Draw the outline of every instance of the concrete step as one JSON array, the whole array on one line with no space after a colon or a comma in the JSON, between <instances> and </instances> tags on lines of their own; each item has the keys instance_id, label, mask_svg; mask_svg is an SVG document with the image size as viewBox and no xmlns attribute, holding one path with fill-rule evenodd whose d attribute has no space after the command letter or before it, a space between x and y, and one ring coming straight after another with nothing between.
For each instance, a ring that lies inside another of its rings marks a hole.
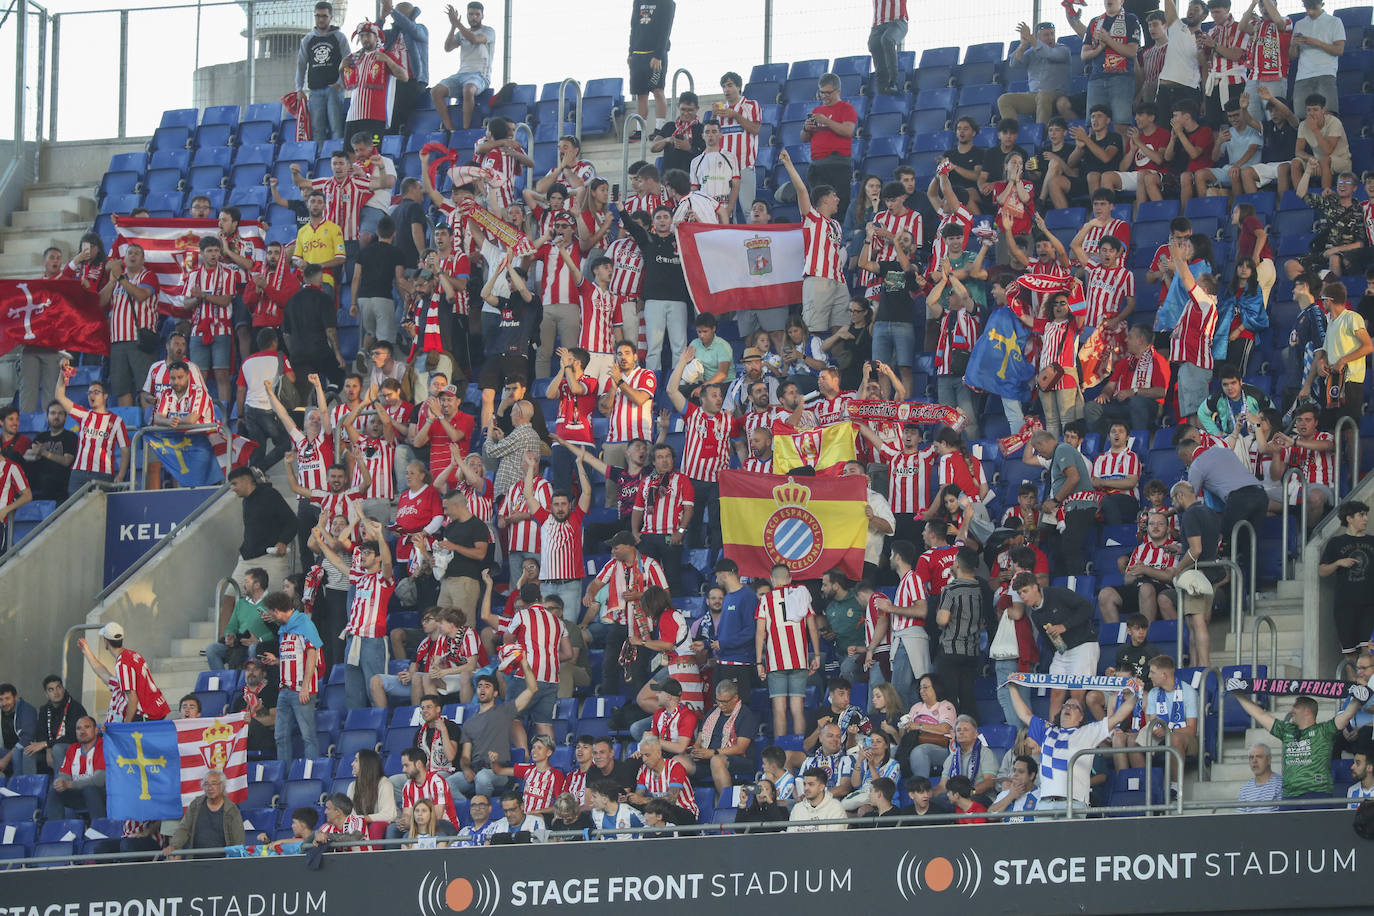
<instances>
[{"instance_id":1,"label":"concrete step","mask_svg":"<svg viewBox=\"0 0 1374 916\"><path fill-rule=\"evenodd\" d=\"M203 651L210 641L208 638L189 637L172 639L171 653L169 657L185 657L200 656Z\"/></svg>"},{"instance_id":2,"label":"concrete step","mask_svg":"<svg viewBox=\"0 0 1374 916\"><path fill-rule=\"evenodd\" d=\"M1248 760L1248 747L1240 751L1234 756L1228 756L1226 763L1213 763L1212 768L1212 782L1232 782L1236 789L1251 777ZM1282 767L1282 759L1275 754L1271 764L1276 773L1281 773Z\"/></svg>"},{"instance_id":3,"label":"concrete step","mask_svg":"<svg viewBox=\"0 0 1374 916\"><path fill-rule=\"evenodd\" d=\"M24 193L24 209L32 211L37 210L72 210L75 203L79 217L94 219L96 212L96 185L78 184L63 182L29 184Z\"/></svg>"},{"instance_id":4,"label":"concrete step","mask_svg":"<svg viewBox=\"0 0 1374 916\"><path fill-rule=\"evenodd\" d=\"M206 642L214 638L217 629L216 624L208 621L196 622L190 624L190 636L200 640L202 649Z\"/></svg>"},{"instance_id":5,"label":"concrete step","mask_svg":"<svg viewBox=\"0 0 1374 916\"><path fill-rule=\"evenodd\" d=\"M0 253L0 277L18 279L37 277L41 275L42 265L41 252L24 251Z\"/></svg>"},{"instance_id":6,"label":"concrete step","mask_svg":"<svg viewBox=\"0 0 1374 916\"><path fill-rule=\"evenodd\" d=\"M40 154L39 173L46 178L56 177L69 181L87 181L93 189L99 182L108 166L111 156L119 153L144 151L147 147L150 137L85 141L57 142L44 144Z\"/></svg>"},{"instance_id":7,"label":"concrete step","mask_svg":"<svg viewBox=\"0 0 1374 916\"><path fill-rule=\"evenodd\" d=\"M1277 645L1281 656L1288 650L1301 652L1304 644L1304 635L1301 628L1280 627L1277 634ZM1220 646L1223 650L1234 650L1239 646L1244 648L1245 653L1249 653L1253 637L1248 633L1240 637L1238 643L1234 636L1228 632ZM1267 630L1260 633L1259 645L1261 657L1266 657L1271 643L1271 637Z\"/></svg>"},{"instance_id":8,"label":"concrete step","mask_svg":"<svg viewBox=\"0 0 1374 916\"><path fill-rule=\"evenodd\" d=\"M180 698L190 693L194 693L198 672L175 672L155 676L169 704L174 710Z\"/></svg>"},{"instance_id":9,"label":"concrete step","mask_svg":"<svg viewBox=\"0 0 1374 916\"><path fill-rule=\"evenodd\" d=\"M11 215L11 226L16 229L37 230L59 229L66 230L78 225L89 226L90 220L83 220L79 214L73 210L44 210L16 211Z\"/></svg>"},{"instance_id":10,"label":"concrete step","mask_svg":"<svg viewBox=\"0 0 1374 916\"><path fill-rule=\"evenodd\" d=\"M1276 594L1281 598L1294 598L1301 601L1305 588L1301 568L1301 563L1295 563L1293 568L1290 572L1292 578L1279 581Z\"/></svg>"},{"instance_id":11,"label":"concrete step","mask_svg":"<svg viewBox=\"0 0 1374 916\"><path fill-rule=\"evenodd\" d=\"M1245 764L1244 779L1228 779L1220 780L1215 777L1209 782L1197 782L1186 787L1186 797L1191 801L1223 802L1236 800L1239 794L1239 790L1250 777L1249 766Z\"/></svg>"},{"instance_id":12,"label":"concrete step","mask_svg":"<svg viewBox=\"0 0 1374 916\"><path fill-rule=\"evenodd\" d=\"M201 670L207 670L205 660L202 656L170 656L158 658L151 661L152 670L156 678L160 679L164 673L189 672L197 672Z\"/></svg>"},{"instance_id":13,"label":"concrete step","mask_svg":"<svg viewBox=\"0 0 1374 916\"><path fill-rule=\"evenodd\" d=\"M59 238L56 232L32 232L24 230L2 230L0 234L0 250L8 255L29 254L40 259L44 250L65 240ZM71 234L66 234L67 245L63 246L64 251L73 248L79 238L79 233L87 227L84 223L80 229L73 230Z\"/></svg>"},{"instance_id":14,"label":"concrete step","mask_svg":"<svg viewBox=\"0 0 1374 916\"><path fill-rule=\"evenodd\" d=\"M1244 748L1248 749L1256 744L1261 743L1266 744L1276 751L1281 745L1279 739L1270 734L1268 730L1256 727L1246 729L1245 736Z\"/></svg>"}]
</instances>

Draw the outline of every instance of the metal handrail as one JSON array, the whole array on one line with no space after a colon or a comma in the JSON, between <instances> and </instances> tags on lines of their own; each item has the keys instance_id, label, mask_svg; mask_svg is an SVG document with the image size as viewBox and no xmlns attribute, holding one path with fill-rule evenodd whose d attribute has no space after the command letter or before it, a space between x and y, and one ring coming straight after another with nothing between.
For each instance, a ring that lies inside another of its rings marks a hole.
<instances>
[{"instance_id":1,"label":"metal handrail","mask_svg":"<svg viewBox=\"0 0 1374 916\"><path fill-rule=\"evenodd\" d=\"M649 155L649 132L646 119L637 113L626 114L622 126L622 175L621 186L627 195L631 186L629 171L632 128L636 126L640 137L640 160L647 160Z\"/></svg>"},{"instance_id":2,"label":"metal handrail","mask_svg":"<svg viewBox=\"0 0 1374 916\"><path fill-rule=\"evenodd\" d=\"M79 503L86 494L95 490L118 491L131 488L130 481L116 483L92 480L88 480L81 488L59 504L51 514L39 521L19 543L13 546L17 547L53 524L68 511ZM0 567L4 566L11 558L17 555L16 551L8 551L0 557Z\"/></svg>"},{"instance_id":3,"label":"metal handrail","mask_svg":"<svg viewBox=\"0 0 1374 916\"><path fill-rule=\"evenodd\" d=\"M241 585L230 576L222 576L215 584L213 597L211 605L211 621L215 628L216 635L219 631L219 613L220 603L224 595L224 588L227 583L233 589L236 601L242 599L243 595Z\"/></svg>"},{"instance_id":4,"label":"metal handrail","mask_svg":"<svg viewBox=\"0 0 1374 916\"><path fill-rule=\"evenodd\" d=\"M559 123L559 133L562 133L564 122L564 91L570 85L576 90L574 128L573 135L577 137L580 143L582 128L582 118L583 92L580 82L570 77L565 79L560 83L557 100L557 112Z\"/></svg>"},{"instance_id":5,"label":"metal handrail","mask_svg":"<svg viewBox=\"0 0 1374 916\"><path fill-rule=\"evenodd\" d=\"M1306 490L1307 483L1299 468L1288 468L1282 476L1280 484L1281 520L1281 548L1282 552L1281 567L1282 578L1286 581L1290 578L1291 560L1288 547L1288 536L1290 505L1290 500L1288 496L1290 479L1295 479L1298 483L1298 491L1301 515L1302 533L1300 539L1300 545L1305 545L1308 529Z\"/></svg>"},{"instance_id":6,"label":"metal handrail","mask_svg":"<svg viewBox=\"0 0 1374 916\"><path fill-rule=\"evenodd\" d=\"M1358 487L1361 450L1358 426L1350 416L1341 416L1337 421L1332 432L1335 444L1334 449L1334 471L1332 485L1332 507L1339 505L1341 495L1342 427L1349 426L1352 431L1353 450L1353 461L1351 471L1351 491Z\"/></svg>"},{"instance_id":7,"label":"metal handrail","mask_svg":"<svg viewBox=\"0 0 1374 916\"><path fill-rule=\"evenodd\" d=\"M64 634L62 642L61 670L62 682L65 688L71 693L71 685L68 660L71 648L71 637L78 632L90 630L100 630L104 624L81 623L68 628Z\"/></svg>"},{"instance_id":8,"label":"metal handrail","mask_svg":"<svg viewBox=\"0 0 1374 916\"><path fill-rule=\"evenodd\" d=\"M1251 564L1248 579L1248 595L1249 601L1247 605L1252 611L1254 610L1257 591L1258 545L1258 536L1255 528L1248 520L1240 519L1232 528L1230 540L1230 559L1239 566L1239 554L1238 543L1240 535L1243 529L1248 529ZM1240 584L1245 585L1243 572Z\"/></svg>"},{"instance_id":9,"label":"metal handrail","mask_svg":"<svg viewBox=\"0 0 1374 916\"><path fill-rule=\"evenodd\" d=\"M1218 683L1218 700L1216 710L1217 751L1215 763L1224 763L1224 748L1225 744L1224 723L1224 705L1225 697L1223 676L1220 667L1215 665L1207 669L1203 676L1203 692L1200 697L1205 703L1205 692L1207 675L1216 675ZM1205 734L1205 721L1200 721L1200 734L1199 745L1201 753L1200 757L1205 757L1205 744L1202 739ZM1206 769L1206 781L1210 782L1212 778L1212 767L1209 763ZM1200 720L1205 720L1206 716L1200 716Z\"/></svg>"},{"instance_id":10,"label":"metal handrail","mask_svg":"<svg viewBox=\"0 0 1374 916\"><path fill-rule=\"evenodd\" d=\"M1234 559L1219 558L1215 560L1196 562L1193 568L1197 569L1220 568L1227 569L1232 577L1231 600L1232 608L1231 619L1232 627L1231 632L1238 645L1242 630L1242 622L1243 612L1240 591L1235 585L1243 579L1243 573L1238 563Z\"/></svg>"},{"instance_id":11,"label":"metal handrail","mask_svg":"<svg viewBox=\"0 0 1374 916\"><path fill-rule=\"evenodd\" d=\"M1259 654L1259 634L1261 625L1267 625L1270 633L1270 662L1267 670L1270 677L1275 677L1278 660L1278 630L1275 622L1270 615L1264 615L1255 619L1251 643L1252 652L1251 657L1251 665L1257 677ZM1237 646L1239 656L1240 646Z\"/></svg>"},{"instance_id":12,"label":"metal handrail","mask_svg":"<svg viewBox=\"0 0 1374 916\"><path fill-rule=\"evenodd\" d=\"M230 490L227 482L215 488L215 492L207 496L205 500L172 529L169 533L155 543L117 578L102 590L96 597L93 603L97 606L129 579L164 546L178 536L213 505L217 502L222 495Z\"/></svg>"},{"instance_id":13,"label":"metal handrail","mask_svg":"<svg viewBox=\"0 0 1374 916\"><path fill-rule=\"evenodd\" d=\"M671 82L671 95L669 113L675 116L678 96L678 80L679 76L685 76L688 84L687 91L694 91L695 87L694 83L694 79L690 71L685 68L678 68L673 74Z\"/></svg>"},{"instance_id":14,"label":"metal handrail","mask_svg":"<svg viewBox=\"0 0 1374 916\"><path fill-rule=\"evenodd\" d=\"M528 123L521 121L513 125L511 136L519 143L522 130L526 137L526 142L523 147L527 155L532 159L534 158L535 142L535 137L534 132ZM504 218L504 214L500 215Z\"/></svg>"},{"instance_id":15,"label":"metal handrail","mask_svg":"<svg viewBox=\"0 0 1374 916\"><path fill-rule=\"evenodd\" d=\"M1175 813L1182 814L1183 797L1181 779L1185 766L1183 755L1171 745L1167 743L1163 745L1154 745L1142 747L1101 747L1083 748L1073 753L1069 759L1066 780L1066 818L1070 820L1074 819L1074 805L1073 786L1076 761L1081 757L1103 755L1116 757L1136 753L1148 754L1162 753L1176 757L1180 782L1180 790L1175 804L1164 804L1164 808L1176 807ZM1145 809L1154 809L1152 801L1152 781L1148 765L1145 780ZM1155 716L1143 727L1150 728L1156 722L1167 723ZM1167 777L1169 770L1166 762L1165 773ZM1168 792L1168 778L1164 791Z\"/></svg>"},{"instance_id":16,"label":"metal handrail","mask_svg":"<svg viewBox=\"0 0 1374 916\"><path fill-rule=\"evenodd\" d=\"M131 450L141 461L141 467L139 471L139 490L147 490L147 475L149 464L148 457L148 435L164 435L170 433L197 434L214 432L222 429L219 423L179 427L146 426L139 429L135 434L131 446Z\"/></svg>"}]
</instances>

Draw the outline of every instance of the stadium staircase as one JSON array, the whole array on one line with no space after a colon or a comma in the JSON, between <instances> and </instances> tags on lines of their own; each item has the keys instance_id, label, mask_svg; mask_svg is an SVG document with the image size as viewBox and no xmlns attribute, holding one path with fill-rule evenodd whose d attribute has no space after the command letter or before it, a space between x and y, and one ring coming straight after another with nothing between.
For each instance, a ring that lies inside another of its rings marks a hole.
<instances>
[{"instance_id":1,"label":"stadium staircase","mask_svg":"<svg viewBox=\"0 0 1374 916\"><path fill-rule=\"evenodd\" d=\"M11 213L7 227L0 229L0 277L21 279L40 276L43 250L56 244L68 258L73 254L81 236L89 230L97 214L97 190L112 155L141 150L146 146L147 138L136 139L88 141L45 144L39 159L39 181L24 187L22 208Z\"/></svg>"}]
</instances>

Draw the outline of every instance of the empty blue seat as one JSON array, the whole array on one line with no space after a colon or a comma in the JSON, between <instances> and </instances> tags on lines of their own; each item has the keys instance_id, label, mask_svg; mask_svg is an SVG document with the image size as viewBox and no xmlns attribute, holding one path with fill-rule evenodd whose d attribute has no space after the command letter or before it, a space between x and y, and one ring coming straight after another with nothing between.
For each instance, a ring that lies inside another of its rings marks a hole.
<instances>
[{"instance_id":1,"label":"empty blue seat","mask_svg":"<svg viewBox=\"0 0 1374 916\"><path fill-rule=\"evenodd\" d=\"M792 62L787 75L789 79L804 78L817 79L829 70L829 62L823 58Z\"/></svg>"},{"instance_id":2,"label":"empty blue seat","mask_svg":"<svg viewBox=\"0 0 1374 916\"><path fill-rule=\"evenodd\" d=\"M958 64L960 49L956 47L937 48L927 49L922 52L919 65L921 69L928 67L953 67Z\"/></svg>"},{"instance_id":3,"label":"empty blue seat","mask_svg":"<svg viewBox=\"0 0 1374 916\"><path fill-rule=\"evenodd\" d=\"M332 762L330 757L322 757L298 759L292 761L287 776L288 780L313 779L322 779L328 776L332 770Z\"/></svg>"},{"instance_id":4,"label":"empty blue seat","mask_svg":"<svg viewBox=\"0 0 1374 916\"><path fill-rule=\"evenodd\" d=\"M385 726L386 710L378 708L361 708L349 710L344 723L346 729L371 729L374 734L380 737L381 731Z\"/></svg>"},{"instance_id":5,"label":"empty blue seat","mask_svg":"<svg viewBox=\"0 0 1374 916\"><path fill-rule=\"evenodd\" d=\"M915 105L919 109L929 109L934 108L948 110L952 109L955 104L957 90L947 87L946 88L924 89L918 92Z\"/></svg>"},{"instance_id":6,"label":"empty blue seat","mask_svg":"<svg viewBox=\"0 0 1374 916\"><path fill-rule=\"evenodd\" d=\"M1001 42L988 42L971 45L965 50L964 59L965 65L972 63L999 63L1003 61L1006 55L1006 46Z\"/></svg>"},{"instance_id":7,"label":"empty blue seat","mask_svg":"<svg viewBox=\"0 0 1374 916\"><path fill-rule=\"evenodd\" d=\"M197 125L198 117L198 110L193 108L173 109L165 110L162 114L159 127L180 127L193 128Z\"/></svg>"},{"instance_id":8,"label":"empty blue seat","mask_svg":"<svg viewBox=\"0 0 1374 916\"><path fill-rule=\"evenodd\" d=\"M351 760L356 756L357 752L364 749L375 750L379 742L376 730L369 728L345 728L341 734L336 745L336 754L340 760Z\"/></svg>"},{"instance_id":9,"label":"empty blue seat","mask_svg":"<svg viewBox=\"0 0 1374 916\"><path fill-rule=\"evenodd\" d=\"M149 191L144 201L144 206L153 216L174 216L179 214L182 209L184 196L181 191L173 189L158 191Z\"/></svg>"},{"instance_id":10,"label":"empty blue seat","mask_svg":"<svg viewBox=\"0 0 1374 916\"><path fill-rule=\"evenodd\" d=\"M1004 91L1002 87L994 84L986 84L982 85L966 85L958 91L958 102L959 106L990 104L995 104L997 100Z\"/></svg>"},{"instance_id":11,"label":"empty blue seat","mask_svg":"<svg viewBox=\"0 0 1374 916\"><path fill-rule=\"evenodd\" d=\"M100 214L127 214L142 203L142 196L136 193L107 195L102 202L99 210Z\"/></svg>"},{"instance_id":12,"label":"empty blue seat","mask_svg":"<svg viewBox=\"0 0 1374 916\"><path fill-rule=\"evenodd\" d=\"M198 691L194 692L201 705L202 716L219 716L224 714L229 701L229 696L227 692L222 690L211 690L207 691Z\"/></svg>"},{"instance_id":13,"label":"empty blue seat","mask_svg":"<svg viewBox=\"0 0 1374 916\"><path fill-rule=\"evenodd\" d=\"M867 75L872 72L872 60L870 55L854 55L835 59L830 71L840 76L850 74Z\"/></svg>"},{"instance_id":14,"label":"empty blue seat","mask_svg":"<svg viewBox=\"0 0 1374 916\"><path fill-rule=\"evenodd\" d=\"M280 801L282 808L288 811L298 807L309 807L318 805L324 792L324 780L319 778L288 780L284 785L280 794Z\"/></svg>"}]
</instances>

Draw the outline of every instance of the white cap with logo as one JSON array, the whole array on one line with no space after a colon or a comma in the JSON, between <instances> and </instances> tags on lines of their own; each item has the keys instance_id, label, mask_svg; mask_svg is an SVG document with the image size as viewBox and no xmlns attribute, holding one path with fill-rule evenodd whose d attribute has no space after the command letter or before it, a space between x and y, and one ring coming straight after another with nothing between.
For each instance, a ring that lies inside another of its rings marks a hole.
<instances>
[{"instance_id":1,"label":"white cap with logo","mask_svg":"<svg viewBox=\"0 0 1374 916\"><path fill-rule=\"evenodd\" d=\"M108 622L100 629L99 634L102 638L113 640L122 640L125 636L125 631L121 624L114 622Z\"/></svg>"}]
</instances>

